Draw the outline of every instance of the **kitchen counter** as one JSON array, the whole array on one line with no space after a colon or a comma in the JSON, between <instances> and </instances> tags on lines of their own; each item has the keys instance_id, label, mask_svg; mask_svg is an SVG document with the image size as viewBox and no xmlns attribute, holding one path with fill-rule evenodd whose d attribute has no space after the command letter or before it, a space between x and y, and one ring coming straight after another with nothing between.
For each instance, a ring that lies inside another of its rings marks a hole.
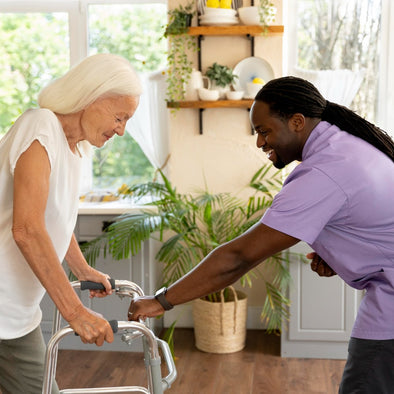
<instances>
[{"instance_id":1,"label":"kitchen counter","mask_svg":"<svg viewBox=\"0 0 394 394\"><path fill-rule=\"evenodd\" d=\"M128 213L139 213L143 210L154 209L141 204L136 203L129 200L115 200L117 201L103 202L80 202L79 205L78 215L120 215Z\"/></svg>"}]
</instances>

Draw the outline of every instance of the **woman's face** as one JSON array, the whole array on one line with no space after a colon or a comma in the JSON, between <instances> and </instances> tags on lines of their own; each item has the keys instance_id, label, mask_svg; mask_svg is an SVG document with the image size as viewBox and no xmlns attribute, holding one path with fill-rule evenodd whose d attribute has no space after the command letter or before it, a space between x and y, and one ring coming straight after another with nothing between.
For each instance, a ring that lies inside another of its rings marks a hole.
<instances>
[{"instance_id":1,"label":"woman's face","mask_svg":"<svg viewBox=\"0 0 394 394\"><path fill-rule=\"evenodd\" d=\"M83 112L81 118L81 127L84 141L85 139L94 146L101 147L111 138L116 134L120 136L123 136L125 129L126 122L132 117L139 103L139 97L129 96L112 96L114 97L102 98L97 100L87 107Z\"/></svg>"}]
</instances>

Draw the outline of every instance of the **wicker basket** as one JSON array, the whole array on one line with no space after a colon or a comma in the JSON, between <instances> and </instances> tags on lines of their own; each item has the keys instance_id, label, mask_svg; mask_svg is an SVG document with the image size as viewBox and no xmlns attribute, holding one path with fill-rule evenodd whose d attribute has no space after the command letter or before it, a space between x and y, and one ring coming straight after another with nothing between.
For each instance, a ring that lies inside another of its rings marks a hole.
<instances>
[{"instance_id":1,"label":"wicker basket","mask_svg":"<svg viewBox=\"0 0 394 394\"><path fill-rule=\"evenodd\" d=\"M233 353L241 350L245 347L246 331L247 305L247 297L244 293L237 291L231 286L227 287L233 292L230 301L224 302L223 297L223 289L221 292L221 302L212 302L200 299L193 301L193 315L194 323L195 343L197 348L202 351L212 353Z\"/></svg>"}]
</instances>

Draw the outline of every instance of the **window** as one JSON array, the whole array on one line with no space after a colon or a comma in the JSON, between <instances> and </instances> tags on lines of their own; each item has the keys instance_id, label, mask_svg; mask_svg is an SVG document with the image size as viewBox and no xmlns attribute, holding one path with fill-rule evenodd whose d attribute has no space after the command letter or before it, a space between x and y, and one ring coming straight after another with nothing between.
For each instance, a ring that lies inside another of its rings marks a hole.
<instances>
[{"instance_id":1,"label":"window","mask_svg":"<svg viewBox=\"0 0 394 394\"><path fill-rule=\"evenodd\" d=\"M121 55L128 59L139 73L161 70L165 67L167 44L165 40L160 40L167 17L167 5L161 0L155 2L118 0L116 3L109 0L64 0L29 1L15 0L0 2L0 79L2 83L0 87L0 138L7 132L13 121L27 108L36 106L36 98L41 88L53 78L62 75L73 64L90 54L101 52L109 52ZM88 171L92 181L86 182L95 189L115 189L123 183L130 184L151 179L154 169L136 142L129 134L125 133L123 137L113 138L108 145L101 149L94 149L93 159Z\"/></svg>"},{"instance_id":2,"label":"window","mask_svg":"<svg viewBox=\"0 0 394 394\"><path fill-rule=\"evenodd\" d=\"M129 4L117 5L101 4L99 5L89 5L88 10L89 54L108 52L119 54L130 60L136 70L140 72L150 72L164 68L166 60L165 54L167 42L161 39L163 22L166 18L166 6L162 4ZM102 149L94 149L93 164L93 189L109 189L119 186L123 183L130 184L139 181L145 181L152 178L154 170L137 143L133 140L131 136L126 133L122 138L117 137L113 139Z\"/></svg>"},{"instance_id":3,"label":"window","mask_svg":"<svg viewBox=\"0 0 394 394\"><path fill-rule=\"evenodd\" d=\"M288 42L289 54L289 62L288 67L290 74L294 66L309 70L328 70L349 69L356 73L363 70L363 79L357 94L352 101L350 107L362 116L373 122L377 122L378 100L379 74L381 55L385 48L381 47L382 0L367 0L363 1L351 0L288 0L289 28ZM289 17L296 14L295 18Z\"/></svg>"},{"instance_id":4,"label":"window","mask_svg":"<svg viewBox=\"0 0 394 394\"><path fill-rule=\"evenodd\" d=\"M54 77L62 75L69 67L68 15L64 13L2 13L0 17L0 40L2 44L0 48L0 78L1 82L0 91L0 138L6 133L15 119L28 108L36 106L37 92Z\"/></svg>"}]
</instances>

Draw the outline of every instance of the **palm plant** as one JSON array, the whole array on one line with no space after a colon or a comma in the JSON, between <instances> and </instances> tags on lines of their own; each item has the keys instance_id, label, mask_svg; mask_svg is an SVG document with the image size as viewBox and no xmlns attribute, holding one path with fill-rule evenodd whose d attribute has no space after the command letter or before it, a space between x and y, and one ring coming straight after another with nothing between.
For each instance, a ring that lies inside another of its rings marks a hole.
<instances>
[{"instance_id":1,"label":"palm plant","mask_svg":"<svg viewBox=\"0 0 394 394\"><path fill-rule=\"evenodd\" d=\"M143 242L151 236L157 236L162 243L155 259L163 263L163 284L168 286L190 271L214 248L240 235L256 223L271 204L275 193L281 186L281 172L272 172L271 165L266 164L254 175L249 184L253 191L251 196L246 201L226 193L211 194L206 190L195 195L178 193L166 177L161 172L162 182L152 182L131 186L130 191L135 198L151 196L153 201L145 205L146 209L141 214L128 214L120 216L101 236L83 246L83 251L89 263L93 265L103 248L105 254L109 252L116 261L138 253ZM287 306L289 302L285 295L290 279L288 267L289 261L289 253L279 253L266 260L276 273L270 281L257 269L246 274L241 280L242 285L252 286L253 277L260 275L264 281L267 293L261 316L266 322L268 331L280 330L282 319L287 317ZM219 298L217 294L212 294L206 298L214 302Z\"/></svg>"}]
</instances>

